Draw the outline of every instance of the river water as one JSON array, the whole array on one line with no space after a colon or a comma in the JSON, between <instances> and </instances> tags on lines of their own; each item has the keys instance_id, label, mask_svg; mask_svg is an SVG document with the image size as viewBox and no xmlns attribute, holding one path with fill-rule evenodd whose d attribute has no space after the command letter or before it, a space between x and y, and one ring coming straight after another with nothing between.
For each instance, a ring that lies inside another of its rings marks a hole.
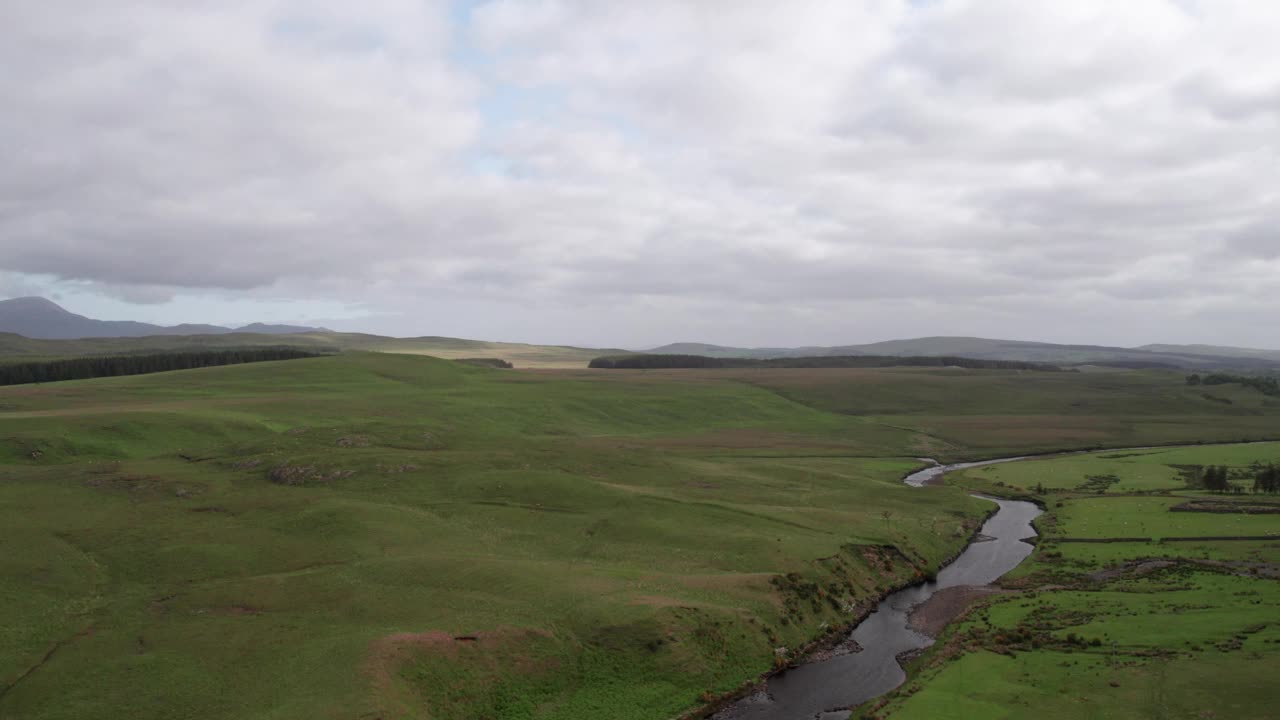
<instances>
[{"instance_id":1,"label":"river water","mask_svg":"<svg viewBox=\"0 0 1280 720\"><path fill-rule=\"evenodd\" d=\"M854 706L892 690L906 679L896 657L901 653L930 646L933 640L908 628L909 611L943 588L988 585L1016 566L1032 552L1034 546L1022 540L1036 536L1030 522L1042 512L1033 503L976 496L996 503L999 507L980 529L984 538L970 544L957 558L940 570L935 581L907 588L889 595L850 634L862 650L784 671L767 679L764 691L742 700L712 716L716 720L844 720L851 713L834 709ZM918 486L948 471L1019 459L1010 458L1001 460L933 467L906 477L907 484Z\"/></svg>"}]
</instances>

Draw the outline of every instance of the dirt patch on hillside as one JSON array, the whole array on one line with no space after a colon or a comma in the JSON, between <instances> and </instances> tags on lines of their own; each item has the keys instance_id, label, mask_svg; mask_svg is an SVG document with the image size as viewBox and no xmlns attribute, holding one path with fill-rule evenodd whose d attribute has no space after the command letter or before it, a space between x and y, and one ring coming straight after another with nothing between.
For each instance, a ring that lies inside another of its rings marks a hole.
<instances>
[{"instance_id":1,"label":"dirt patch on hillside","mask_svg":"<svg viewBox=\"0 0 1280 720\"><path fill-rule=\"evenodd\" d=\"M379 465L378 469L387 474L397 474L417 471L421 469L419 465L413 464L400 464L398 465Z\"/></svg>"},{"instance_id":2,"label":"dirt patch on hillside","mask_svg":"<svg viewBox=\"0 0 1280 720\"><path fill-rule=\"evenodd\" d=\"M912 630L930 637L936 638L947 625L962 614L975 602L984 597L1005 592L1001 589L985 586L955 586L938 591L925 602L913 609L909 617L909 625Z\"/></svg>"},{"instance_id":3,"label":"dirt patch on hillside","mask_svg":"<svg viewBox=\"0 0 1280 720\"><path fill-rule=\"evenodd\" d=\"M410 715L416 709L421 710L415 694L401 687L397 680L397 670L416 656L431 653L452 656L453 635L439 631L420 633L397 633L380 638L371 643L362 670L369 680L374 701L384 716Z\"/></svg>"},{"instance_id":4,"label":"dirt patch on hillside","mask_svg":"<svg viewBox=\"0 0 1280 720\"><path fill-rule=\"evenodd\" d=\"M414 661L456 663L464 663L475 670L474 678L501 672L514 672L520 674L537 674L555 671L556 659L532 650L535 643L554 642L554 637L546 631L517 628L500 628L490 631L454 634L441 631L393 633L376 639L369 644L361 671L368 679L375 703L383 716L392 717L400 716L429 717L429 697L441 688L417 687L406 683L400 675L401 668Z\"/></svg>"},{"instance_id":5,"label":"dirt patch on hillside","mask_svg":"<svg viewBox=\"0 0 1280 720\"><path fill-rule=\"evenodd\" d=\"M1086 577L1095 582L1102 582L1127 575L1137 576L1175 565L1173 560L1158 560L1154 559L1130 562L1091 573Z\"/></svg>"},{"instance_id":6,"label":"dirt patch on hillside","mask_svg":"<svg viewBox=\"0 0 1280 720\"><path fill-rule=\"evenodd\" d=\"M211 608L204 612L210 615L228 617L247 616L255 616L263 614L265 610L258 607L247 605L232 605L223 607Z\"/></svg>"},{"instance_id":7,"label":"dirt patch on hillside","mask_svg":"<svg viewBox=\"0 0 1280 720\"><path fill-rule=\"evenodd\" d=\"M1114 436L1115 428L1099 421L1095 416L1046 415L1023 416L995 415L947 416L932 420L932 434L939 435L959 444L979 447L996 440L1001 447L1033 447L1101 444Z\"/></svg>"},{"instance_id":8,"label":"dirt patch on hillside","mask_svg":"<svg viewBox=\"0 0 1280 720\"><path fill-rule=\"evenodd\" d=\"M858 446L854 443L831 441L818 438L754 429L728 429L714 432L662 437L626 437L586 438L578 441L581 445L595 446L648 448L653 447L703 447L727 449L786 448L800 448L820 450L847 450Z\"/></svg>"},{"instance_id":9,"label":"dirt patch on hillside","mask_svg":"<svg viewBox=\"0 0 1280 720\"><path fill-rule=\"evenodd\" d=\"M306 465L299 466L289 465L281 465L273 468L267 473L267 477L272 483L289 486L301 486L326 483L347 478L353 476L355 471L328 467L322 467Z\"/></svg>"},{"instance_id":10,"label":"dirt patch on hillside","mask_svg":"<svg viewBox=\"0 0 1280 720\"><path fill-rule=\"evenodd\" d=\"M769 581L773 577L772 573L726 573L722 574L690 575L677 577L677 581L684 586L698 590L708 590L718 593L728 594L744 600L754 601L762 599L776 603L781 608L781 602ZM663 580L664 576L655 576L651 579L655 581Z\"/></svg>"},{"instance_id":11,"label":"dirt patch on hillside","mask_svg":"<svg viewBox=\"0 0 1280 720\"><path fill-rule=\"evenodd\" d=\"M689 602L681 598L677 598L668 596L650 595L642 595L632 599L629 604L634 605L641 605L660 608L668 608L673 607L684 608L689 607Z\"/></svg>"}]
</instances>

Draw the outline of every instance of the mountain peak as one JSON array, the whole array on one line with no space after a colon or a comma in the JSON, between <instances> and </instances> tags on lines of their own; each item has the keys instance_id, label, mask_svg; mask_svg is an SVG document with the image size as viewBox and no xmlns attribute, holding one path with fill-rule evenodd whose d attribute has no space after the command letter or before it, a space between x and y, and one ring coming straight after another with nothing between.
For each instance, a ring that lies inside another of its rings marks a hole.
<instances>
[{"instance_id":1,"label":"mountain peak","mask_svg":"<svg viewBox=\"0 0 1280 720\"><path fill-rule=\"evenodd\" d=\"M157 335L194 335L231 333L232 329L214 325L199 325L187 324L171 327L139 322L97 320L70 312L52 301L42 297L28 296L0 301L0 333L13 333L30 338L47 339L71 339L95 337L135 337ZM240 332L283 334L316 331L320 329L308 327L255 323L239 329Z\"/></svg>"},{"instance_id":2,"label":"mountain peak","mask_svg":"<svg viewBox=\"0 0 1280 720\"><path fill-rule=\"evenodd\" d=\"M0 301L0 308L34 312L47 312L54 311L69 315L73 314L49 299L38 296L25 296Z\"/></svg>"}]
</instances>

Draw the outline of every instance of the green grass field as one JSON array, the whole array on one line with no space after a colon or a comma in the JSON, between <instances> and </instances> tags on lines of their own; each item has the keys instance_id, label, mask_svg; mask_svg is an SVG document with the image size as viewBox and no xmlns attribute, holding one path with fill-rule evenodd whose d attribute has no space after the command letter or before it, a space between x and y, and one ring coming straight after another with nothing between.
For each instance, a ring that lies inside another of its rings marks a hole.
<instances>
[{"instance_id":1,"label":"green grass field","mask_svg":"<svg viewBox=\"0 0 1280 720\"><path fill-rule=\"evenodd\" d=\"M1229 405L1206 397L1200 388L1185 386L1181 375L1173 372L1065 373L906 368L879 370L761 370L707 371L767 388L799 403L889 427L910 428L914 434L912 451L948 461L988 458L1075 448L1121 448L1147 445L1273 439L1274 418L1280 411L1280 400L1239 386L1216 386L1212 390L1233 401Z\"/></svg>"},{"instance_id":2,"label":"green grass field","mask_svg":"<svg viewBox=\"0 0 1280 720\"><path fill-rule=\"evenodd\" d=\"M999 487L998 483L1025 491L1039 486L1052 491L1086 491L1090 476L1114 476L1118 482L1107 486L1107 492L1141 492L1171 490L1185 488L1189 484L1179 469L1209 464L1206 459L1213 460L1213 464L1230 464L1244 473L1252 463L1264 463L1280 461L1280 443L1251 443L1215 446L1208 458L1203 448L1196 447L1132 450L1116 453L1104 452L987 466L966 471L967 484L991 489ZM1243 480L1237 479L1237 484L1247 485ZM1028 488L1018 484L1030 482Z\"/></svg>"},{"instance_id":3,"label":"green grass field","mask_svg":"<svg viewBox=\"0 0 1280 720\"><path fill-rule=\"evenodd\" d=\"M961 547L988 506L957 487L912 489L899 481L927 453L946 457L1143 442L1267 437L1276 409L1198 400L1174 373L1062 374L979 371L501 371L410 355L351 353L330 357L0 389L0 605L0 716L7 718L657 718L674 716L769 669L781 647L792 651L887 590L930 571ZM1116 430L1112 439L1077 432L1095 425Z\"/></svg>"},{"instance_id":4,"label":"green grass field","mask_svg":"<svg viewBox=\"0 0 1280 720\"><path fill-rule=\"evenodd\" d=\"M1004 584L1018 592L989 598L944 632L937 645L912 665L912 681L873 711L890 718L1274 718L1275 682L1266 672L1280 660L1280 515L1259 512L1267 508L1280 509L1280 496L1207 494L1187 484L1175 470L1190 465L1226 464L1243 476L1252 464L1280 461L1280 444L1268 443L1058 457L973 469L948 477L951 484L1019 495L1041 485L1048 512L1036 522L1043 535L1033 556L1004 578ZM1220 508L1231 502L1252 512L1182 512L1169 510L1190 500ZM1104 493L1077 490L1077 481L1103 472L1118 477ZM1275 536L1267 540L1208 539L1252 535ZM1131 538L1120 542L1071 542L1080 539ZM1114 493L1135 491L1160 494L1141 496Z\"/></svg>"}]
</instances>

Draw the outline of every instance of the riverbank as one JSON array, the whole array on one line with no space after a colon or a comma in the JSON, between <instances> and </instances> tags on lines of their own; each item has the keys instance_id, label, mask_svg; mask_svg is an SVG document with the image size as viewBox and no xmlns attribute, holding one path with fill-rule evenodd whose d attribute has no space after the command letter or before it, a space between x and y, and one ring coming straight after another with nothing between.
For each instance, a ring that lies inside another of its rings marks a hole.
<instances>
[{"instance_id":1,"label":"riverbank","mask_svg":"<svg viewBox=\"0 0 1280 720\"><path fill-rule=\"evenodd\" d=\"M896 659L902 654L929 646L933 640L909 628L909 614L939 591L951 587L988 584L1019 563L1033 548L1022 540L1035 534L1030 522L1042 511L1031 503L987 498L997 506L955 559L941 567L935 580L913 584L887 595L847 636L861 648L860 652L808 662L766 677L762 684L749 689L749 700L726 704L710 716L718 720L786 720L834 711L838 713L898 687L907 675ZM980 535L992 538L979 540Z\"/></svg>"},{"instance_id":2,"label":"riverbank","mask_svg":"<svg viewBox=\"0 0 1280 720\"><path fill-rule=\"evenodd\" d=\"M938 569L908 582L891 586L880 594L858 605L854 615L846 622L832 626L823 634L797 650L785 666L772 668L738 687L698 707L676 717L675 720L708 720L736 703L746 700L764 701L767 697L767 684L769 679L806 665L823 662L863 651L862 647L853 637L853 632L887 599L901 592L933 582L939 570L954 562L974 543L982 540L982 528L1000 510L998 505L985 513L962 545L938 564Z\"/></svg>"},{"instance_id":3,"label":"riverbank","mask_svg":"<svg viewBox=\"0 0 1280 720\"><path fill-rule=\"evenodd\" d=\"M860 608L857 616L798 650L794 658L781 670L773 669L714 702L682 716L682 720L721 717L717 714L745 698L755 698L753 705L762 705L761 698L769 698L767 687L770 679L804 666L822 663L864 650L853 638L854 631L886 600L906 590L927 585L932 578L889 589L867 608ZM1007 591L990 585L964 585L939 589L909 611L907 627L924 636L936 639L952 621L960 617L979 600ZM942 478L951 473L985 466L1033 460L1043 460L1102 452L1120 452L1203 447L1203 442L1129 447L1103 447L1067 450L948 464L942 464L932 458L920 458L929 464L914 469L902 477L903 483L916 487L941 485ZM976 543L995 539L982 533L983 525L999 512L998 506L985 515L983 522L954 554L938 565L940 569L948 566ZM997 503L1001 501L1029 503L1044 511L1044 501L1037 496L1020 493L983 498ZM899 659L904 663L924 652L926 646L903 651ZM1231 444L1251 444L1276 442L1272 440L1250 440ZM1018 538L1034 546L1034 532L1031 538Z\"/></svg>"},{"instance_id":4,"label":"riverbank","mask_svg":"<svg viewBox=\"0 0 1280 720\"><path fill-rule=\"evenodd\" d=\"M985 490L998 478L1009 488L1043 487L1048 507L1037 552L1001 583L1014 592L985 597L943 628L935 645L911 661L912 683L857 710L896 720L943 720L990 716L993 707L1012 720L1054 720L1086 716L1127 717L1137 708L1154 717L1227 717L1260 720L1274 717L1273 684L1267 674L1280 660L1280 627L1273 622L1280 610L1275 559L1280 543L1280 498L1270 494L1212 495L1183 483L1182 467L1227 466L1232 483L1249 483L1257 465L1280 459L1280 448L1232 445L1185 445L1137 454L1111 453L1083 462L1077 458L1050 459L967 478ZM1232 512L1196 511L1199 504L1232 503ZM1086 477L1108 477L1108 488L1080 487ZM1146 488L1146 493L1111 489Z\"/></svg>"},{"instance_id":5,"label":"riverbank","mask_svg":"<svg viewBox=\"0 0 1280 720\"><path fill-rule=\"evenodd\" d=\"M947 625L962 615L977 601L988 596L1005 592L1000 588L989 586L956 586L938 591L923 603L912 610L909 616L909 627L914 631L935 639L940 635Z\"/></svg>"},{"instance_id":6,"label":"riverbank","mask_svg":"<svg viewBox=\"0 0 1280 720\"><path fill-rule=\"evenodd\" d=\"M1280 438L1271 437L1259 439L1242 439L1229 442L1214 441L1189 443L1183 442L1118 447L1100 446L1056 450L1030 453L1016 456L943 463L934 458L916 458L921 461L927 463L924 467L910 471L902 477L903 482L914 487L942 485L941 481L944 476L953 472L992 465L1023 461L1044 460L1106 452L1110 453L1133 452L1148 450L1168 450L1197 448L1209 446L1234 445L1253 445L1280 442Z\"/></svg>"}]
</instances>

